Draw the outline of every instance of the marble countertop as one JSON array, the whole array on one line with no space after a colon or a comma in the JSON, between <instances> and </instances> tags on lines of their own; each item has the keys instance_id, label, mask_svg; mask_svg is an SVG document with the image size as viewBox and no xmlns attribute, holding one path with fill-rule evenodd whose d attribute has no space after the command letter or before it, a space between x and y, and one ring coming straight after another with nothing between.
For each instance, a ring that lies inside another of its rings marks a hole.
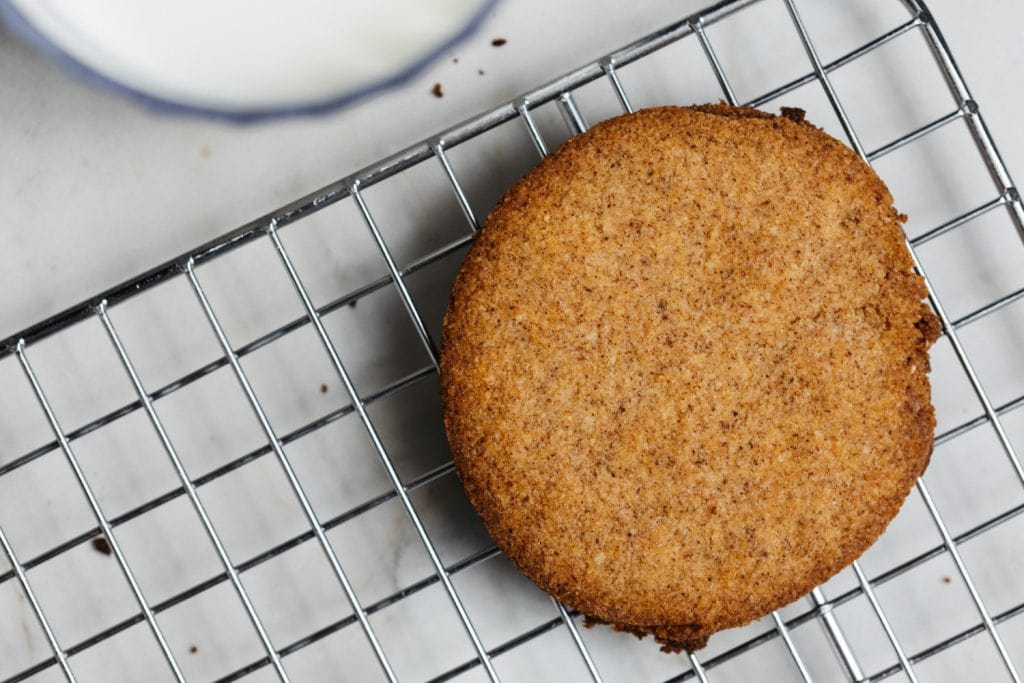
<instances>
[{"instance_id":1,"label":"marble countertop","mask_svg":"<svg viewBox=\"0 0 1024 683\"><path fill-rule=\"evenodd\" d=\"M0 338L705 6L702 0L650 0L644 3L505 0L475 37L398 90L331 115L244 126L160 115L72 80L49 62L0 32L0 210L7 240L0 252ZM296 325L293 332L247 350L239 362L319 521L333 520L326 535L400 680L423 680L472 660L474 652L418 538L312 326ZM393 287L380 287L323 317L358 393L486 648L496 648L532 629L537 636L493 659L504 681L589 681L587 669L555 605L496 552L449 467L433 366ZM344 622L353 612L305 518L231 369L223 363L192 383L163 392L153 405L226 548L276 648L297 642L316 629ZM137 398L98 319L31 345L27 353L107 517L116 519L181 486L143 410L132 410L94 430L85 428ZM978 615L921 497L913 494L889 530L861 561L871 578L923 554L928 557L876 589L894 629L911 654L976 624ZM1011 172L1024 173L1024 129L1017 124L1022 95L1011 83L1024 59L1024 5L1006 0L978 3L930 2ZM954 108L922 41L907 36L833 76L865 145L872 149ZM110 309L110 318L149 393L224 356L185 277L178 277ZM961 120L876 162L916 236L991 198L995 193ZM917 250L952 319L1024 285L1024 249L1005 213L993 211ZM114 532L150 604L159 604L223 571L186 496L177 495L117 523ZM66 552L34 562L28 575L65 648L139 611L113 559L86 537ZM0 475L0 523L21 563L96 527L92 514L58 449ZM197 275L235 350L306 314L268 241L262 239L197 267ZM991 429L959 430L937 449L925 479L954 537L1021 503L1021 489ZM227 580L221 580L182 602L161 607L157 620L188 679L210 680L260 658L263 651ZM282 240L317 306L386 275L385 264L349 200L282 229ZM466 234L465 220L437 164L423 164L366 190L366 199L400 265ZM766 0L708 32L741 100L807 72L808 64L794 34L773 49L778 32L791 31L781 1ZM449 151L475 213L481 216L537 156L517 121ZM716 99L721 92L694 38L625 67L622 74L638 105ZM1024 393L1019 303L965 327L961 337L993 402L1000 406ZM833 58L907 19L898 1L802 0L799 4L822 53ZM997 613L1021 602L1021 517L960 546L984 601ZM284 657L293 680L378 680L381 671L357 622ZM168 671L145 624L137 623L70 659L81 680L154 680ZM579 629L605 681L662 681L688 671L688 660L608 629ZM0 358L0 469L53 440L17 361ZM49 656L47 645L13 579L0 586L0 631L0 680ZM947 339L932 351L934 396L941 434L971 423L981 412ZM983 633L920 663L915 670L925 680L1000 680L1000 663ZM866 674L879 672L897 661L865 597L839 604L833 612ZM798 674L781 639L776 638L712 670L711 680L793 680ZM434 337L462 251L458 250L405 280ZM820 619L794 625L791 637L816 681L845 679ZM813 83L766 106L796 105L837 137L843 131ZM702 661L776 628L769 617L713 638ZM617 102L604 82L576 93L591 122L614 112ZM551 146L569 136L556 110L536 113ZM1024 616L1000 626L1010 652L1024 652ZM847 569L823 587L828 599L857 588L857 577ZM1024 411L1016 410L1003 421L1014 444L1024 444ZM806 614L811 602L804 598L780 611L784 620ZM266 666L244 680L276 680ZM478 666L454 680L485 680ZM53 666L32 681L60 679Z\"/></svg>"},{"instance_id":2,"label":"marble countertop","mask_svg":"<svg viewBox=\"0 0 1024 683\"><path fill-rule=\"evenodd\" d=\"M501 4L479 34L406 86L336 114L242 127L199 119L161 116L111 94L94 90L73 80L54 65L0 31L0 221L8 238L0 254L0 290L9 293L0 311L0 338L70 305L371 162L494 105L705 5L701 0L649 0L639 3L599 0L587 3L516 0ZM934 0L931 5L1011 168L1024 168L1024 129L1017 124L1022 96L1010 77L1024 61L1024 42L1018 38L1024 6L1012 0L988 0L981 4ZM501 36L509 41L500 50L490 46L491 38ZM433 83L442 83L444 98L430 96ZM898 3L874 0L869 5L881 8Z\"/></svg>"}]
</instances>

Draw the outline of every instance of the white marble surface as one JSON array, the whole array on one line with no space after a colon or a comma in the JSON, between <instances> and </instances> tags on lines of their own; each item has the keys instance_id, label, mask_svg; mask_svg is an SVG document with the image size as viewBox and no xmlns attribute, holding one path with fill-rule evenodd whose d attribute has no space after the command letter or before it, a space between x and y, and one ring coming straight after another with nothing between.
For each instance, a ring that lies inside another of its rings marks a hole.
<instances>
[{"instance_id":1,"label":"white marble surface","mask_svg":"<svg viewBox=\"0 0 1024 683\"><path fill-rule=\"evenodd\" d=\"M0 253L0 290L9 293L0 311L0 338L69 305L328 182L516 94L706 4L701 0L649 0L639 3L599 0L585 3L512 0L501 5L479 34L453 53L461 62L441 61L413 83L357 107L328 116L243 127L193 119L158 116L110 94L93 90L71 80L52 64L0 32L0 224L5 226L6 243ZM1024 61L1024 42L1018 38L1024 6L1012 0L987 0L983 3L936 0L930 3L1012 168L1024 167L1024 130L1017 123L1021 94L1013 85L1016 71ZM435 81L443 84L445 97L438 101L427 93ZM508 38L508 45L496 50L488 44L495 35ZM864 4L872 10L899 3L875 0Z\"/></svg>"},{"instance_id":2,"label":"white marble surface","mask_svg":"<svg viewBox=\"0 0 1024 683\"><path fill-rule=\"evenodd\" d=\"M508 0L476 38L408 87L329 117L238 128L192 119L163 118L77 84L10 39L0 38L4 98L0 98L0 210L9 238L0 255L0 283L10 295L0 313L0 337L355 169L696 9L702 2L652 2L629 8L610 2L554 5ZM193 480L248 453L260 456L198 490L235 565L306 532L308 525L228 367L156 401L156 410ZM907 36L833 78L865 143L871 148L954 108L919 40ZM914 236L995 195L961 121L878 161ZM933 5L1012 171L1024 167L1024 145L1013 115L1019 95L1006 85L1023 49L1014 34L1024 11L1017 3L991 2L975 18L953 1ZM222 355L185 279L178 278L109 311L147 390L152 391ZM956 318L1024 284L1024 249L1004 212L996 211L918 250L950 315ZM134 400L133 391L97 319L30 347L28 354L64 428L69 431ZM244 357L241 362L276 434L283 436L350 402L308 325ZM275 646L282 647L353 612L313 539L241 574ZM383 288L325 317L325 325L363 398L430 364L393 288ZM22 562L95 525L60 452L53 451L0 478L0 523ZM429 560L399 502L393 498L327 532L362 605L371 606L431 575ZM138 611L114 561L85 544L31 569L29 577L65 648ZM328 520L391 489L362 425L350 414L309 435L286 440L286 452L320 520ZM143 412L138 411L71 442L108 518L177 488L176 476ZM925 479L953 535L1024 502L1022 491L991 429L982 426L938 448ZM157 603L222 571L187 500L179 496L115 531L149 602ZM196 270L235 348L304 313L269 243L264 239ZM473 658L472 649L441 586L435 583L392 604L380 603L368 619L401 680L427 679ZM324 303L383 274L384 264L350 203L344 201L282 231L281 236L315 303ZM260 657L260 645L226 581L159 615L158 622L188 679L211 680ZM465 234L466 225L437 165L430 161L366 191L366 199L400 263ZM968 593L947 553L923 563L876 592L910 654L979 622ZM750 97L808 69L779 1L766 1L708 32L740 97ZM452 575L485 647L492 648L558 616L550 601L497 554ZM405 484L448 462L433 374L369 404L369 415ZM515 121L449 152L478 215L484 215L502 190L536 160L528 139ZM1024 394L1024 310L1019 302L962 330L963 342L995 404ZM703 101L721 96L694 38L624 68L621 76L636 104ZM960 546L982 597L996 614L1023 601L1024 535L1019 517ZM410 495L446 566L491 548L451 473L416 488ZM896 3L879 0L857 4L803 1L800 6L823 54L833 56L905 19ZM168 674L145 624L138 624L70 659L81 680L160 680ZM381 672L357 623L284 658L293 680L377 680ZM660 681L688 670L685 658L660 654L654 645L598 627L581 633L606 681ZM558 626L493 660L502 680L583 681L588 675L565 626ZM0 466L52 439L14 358L0 361ZM47 656L46 644L13 580L0 583L0 681ZM870 577L940 544L920 497L914 493L888 533L862 559ZM917 665L921 680L1002 680L1003 672L984 633ZM940 433L981 413L946 340L932 353ZM897 661L865 599L859 596L834 611L866 673L873 674ZM709 672L711 680L792 680L797 671L777 638ZM409 289L435 333L461 251L408 278ZM815 680L842 680L844 674L817 620L796 627L791 634ZM831 133L842 134L821 93L811 85L773 103L803 106ZM591 122L615 112L615 101L603 81L578 91L577 100ZM713 638L702 660L773 627L768 619ZM1018 667L1024 667L1024 616L999 626ZM569 136L556 112L547 108L537 114L551 145ZM1004 420L1018 450L1024 445L1024 417L1019 409ZM849 569L827 584L826 595L836 596L857 583ZM808 609L802 601L781 611L787 619ZM485 680L477 667L456 680ZM433 82L443 83L444 99L428 94ZM274 680L268 667L246 680ZM58 680L54 667L31 680Z\"/></svg>"}]
</instances>

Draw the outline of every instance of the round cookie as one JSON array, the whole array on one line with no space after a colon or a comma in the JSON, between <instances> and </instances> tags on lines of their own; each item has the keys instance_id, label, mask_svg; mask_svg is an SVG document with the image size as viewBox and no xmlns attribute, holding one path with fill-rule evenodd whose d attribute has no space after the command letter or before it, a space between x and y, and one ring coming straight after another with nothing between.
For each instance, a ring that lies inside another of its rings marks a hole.
<instances>
[{"instance_id":1,"label":"round cookie","mask_svg":"<svg viewBox=\"0 0 1024 683\"><path fill-rule=\"evenodd\" d=\"M594 619L640 635L652 633L666 650L699 649L716 630L747 623L801 596L854 560L883 532L928 462L936 418L930 401L928 348L940 332L920 277L914 274L891 195L872 169L844 145L803 120L799 109L775 116L748 108L707 105L649 109L603 122L562 146L514 186L494 209L459 272L445 319L441 371L445 424L458 472L470 498L502 552L542 589Z\"/></svg>"}]
</instances>

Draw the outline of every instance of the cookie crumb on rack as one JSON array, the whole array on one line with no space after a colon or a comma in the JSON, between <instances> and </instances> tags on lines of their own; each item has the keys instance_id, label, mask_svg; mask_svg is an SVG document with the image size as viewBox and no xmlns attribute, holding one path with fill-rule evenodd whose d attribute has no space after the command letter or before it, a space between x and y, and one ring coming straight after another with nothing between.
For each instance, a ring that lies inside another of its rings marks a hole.
<instances>
[{"instance_id":1,"label":"cookie crumb on rack","mask_svg":"<svg viewBox=\"0 0 1024 683\"><path fill-rule=\"evenodd\" d=\"M112 549L107 539L103 536L99 536L92 539L90 544L95 551L108 556L112 554Z\"/></svg>"},{"instance_id":2,"label":"cookie crumb on rack","mask_svg":"<svg viewBox=\"0 0 1024 683\"><path fill-rule=\"evenodd\" d=\"M328 393L329 389L328 385L326 384L321 384L320 387L320 394L324 394Z\"/></svg>"},{"instance_id":3,"label":"cookie crumb on rack","mask_svg":"<svg viewBox=\"0 0 1024 683\"><path fill-rule=\"evenodd\" d=\"M443 92L441 83L437 82L432 86L431 92L435 97L439 98L443 97Z\"/></svg>"},{"instance_id":4,"label":"cookie crumb on rack","mask_svg":"<svg viewBox=\"0 0 1024 683\"><path fill-rule=\"evenodd\" d=\"M499 37L491 40L491 45L495 47L499 47L504 46L508 41L504 38Z\"/></svg>"},{"instance_id":5,"label":"cookie crumb on rack","mask_svg":"<svg viewBox=\"0 0 1024 683\"><path fill-rule=\"evenodd\" d=\"M189 647L189 650L190 654L196 654L198 651L198 647L194 644Z\"/></svg>"}]
</instances>

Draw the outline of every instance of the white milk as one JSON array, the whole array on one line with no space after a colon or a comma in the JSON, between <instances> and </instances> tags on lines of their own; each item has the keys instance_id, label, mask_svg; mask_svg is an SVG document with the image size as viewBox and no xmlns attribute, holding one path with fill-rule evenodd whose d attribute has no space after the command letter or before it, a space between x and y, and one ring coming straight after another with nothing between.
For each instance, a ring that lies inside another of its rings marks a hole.
<instances>
[{"instance_id":1,"label":"white milk","mask_svg":"<svg viewBox=\"0 0 1024 683\"><path fill-rule=\"evenodd\" d=\"M51 40L82 63L126 85L161 98L191 105L230 110L264 109L322 102L387 78L407 68L464 28L483 4L483 0L374 0L358 2L351 0L172 0L14 0L15 7Z\"/></svg>"}]
</instances>

